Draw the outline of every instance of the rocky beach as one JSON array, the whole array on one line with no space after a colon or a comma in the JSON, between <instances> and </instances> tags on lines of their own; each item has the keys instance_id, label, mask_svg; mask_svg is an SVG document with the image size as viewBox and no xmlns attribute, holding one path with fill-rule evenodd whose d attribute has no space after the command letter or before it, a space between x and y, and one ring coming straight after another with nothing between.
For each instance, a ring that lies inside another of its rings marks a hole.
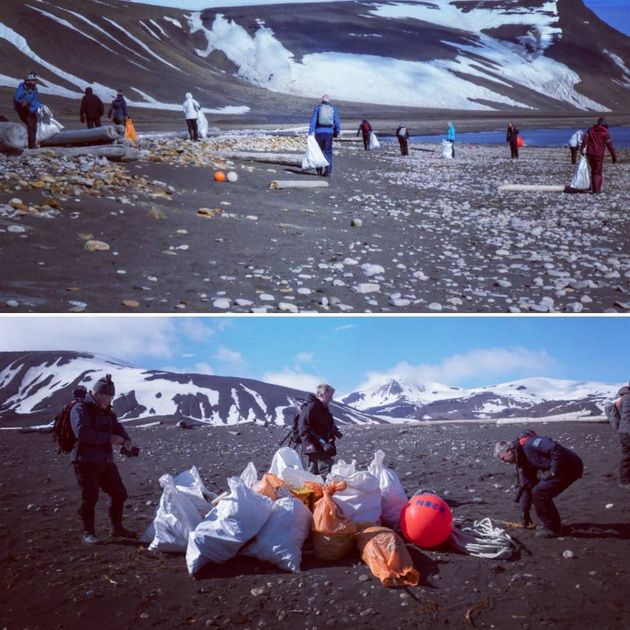
<instances>
[{"instance_id":1,"label":"rocky beach","mask_svg":"<svg viewBox=\"0 0 630 630\"><path fill-rule=\"evenodd\" d=\"M351 130L335 142L334 173L328 180L300 170L306 143L305 132L223 131L196 144L177 136L147 135L137 140L138 159L122 163L91 155L69 155L45 149L0 155L0 254L4 263L0 312L13 313L627 313L630 309L630 268L627 191L630 182L629 149L619 149L616 166L606 157L602 195L559 193L570 182L574 171L566 147L546 148L522 147L519 160L510 160L508 146L457 144L455 160L442 159L440 144L413 143L410 157L400 156L397 144L384 137L379 150L365 151ZM236 173L237 181L216 182L212 177L217 170ZM501 191L504 185L541 186L541 190Z\"/></svg>"},{"instance_id":2,"label":"rocky beach","mask_svg":"<svg viewBox=\"0 0 630 630\"><path fill-rule=\"evenodd\" d=\"M1 443L0 528L3 567L0 609L3 629L102 628L321 628L345 626L356 628L553 628L558 630L617 629L629 626L630 612L625 597L630 512L625 490L618 488L619 440L607 423L558 422L512 425L469 422L410 426L344 426L338 457L364 471L379 448L385 452L385 465L395 471L409 497L420 490L431 490L448 502L457 523L489 518L515 540L514 553L507 559L484 558L460 552L448 543L429 549L405 545L421 578L417 586L387 588L373 575L356 550L338 562L320 560L305 546L300 572L291 573L241 554L225 563L207 565L194 578L188 574L184 554L149 551L146 544L113 538L92 549L82 544L76 483L68 456L58 455L50 434L4 430ZM128 427L141 452L138 458L115 457L129 493L126 524L141 533L150 525L162 492L158 479L165 473L176 475L196 465L206 487L217 494L227 489L227 477L240 474L251 461L260 477L267 469L287 428L246 425L181 429L171 422L147 427ZM585 460L585 475L556 500L570 535L543 541L519 525L518 506L513 502L515 469L491 457L495 440L512 439L527 425L575 450ZM106 499L102 496L97 507L97 533L107 535Z\"/></svg>"}]
</instances>

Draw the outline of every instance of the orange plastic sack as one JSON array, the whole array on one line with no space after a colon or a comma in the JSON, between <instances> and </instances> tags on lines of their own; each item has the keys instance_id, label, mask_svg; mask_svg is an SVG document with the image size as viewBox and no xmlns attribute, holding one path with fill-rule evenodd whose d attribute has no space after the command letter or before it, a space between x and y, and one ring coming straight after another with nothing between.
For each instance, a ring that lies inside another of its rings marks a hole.
<instances>
[{"instance_id":1,"label":"orange plastic sack","mask_svg":"<svg viewBox=\"0 0 630 630\"><path fill-rule=\"evenodd\" d=\"M127 140L131 140L133 141L137 140L137 135L131 118L126 118L124 138Z\"/></svg>"},{"instance_id":2,"label":"orange plastic sack","mask_svg":"<svg viewBox=\"0 0 630 630\"><path fill-rule=\"evenodd\" d=\"M374 576L380 579L381 583L387 587L417 585L421 574L413 567L413 562L403 541L392 529L376 526L367 528L356 534L355 538L363 560L369 567Z\"/></svg>"},{"instance_id":3,"label":"orange plastic sack","mask_svg":"<svg viewBox=\"0 0 630 630\"><path fill-rule=\"evenodd\" d=\"M303 485L306 488L313 490L314 494L314 501L316 502L323 497L323 485L319 483L306 481Z\"/></svg>"},{"instance_id":4,"label":"orange plastic sack","mask_svg":"<svg viewBox=\"0 0 630 630\"><path fill-rule=\"evenodd\" d=\"M272 473L265 473L261 480L257 481L252 487L253 490L258 493L268 497L275 501L279 498L277 493L277 489L282 486L288 487L288 484Z\"/></svg>"},{"instance_id":5,"label":"orange plastic sack","mask_svg":"<svg viewBox=\"0 0 630 630\"><path fill-rule=\"evenodd\" d=\"M332 561L341 559L351 551L354 543L354 535L356 531L356 526L334 500L332 496L335 492L345 490L347 484L343 482L333 482L323 487L323 497L316 503L313 515L312 538L315 554L321 559Z\"/></svg>"}]
</instances>

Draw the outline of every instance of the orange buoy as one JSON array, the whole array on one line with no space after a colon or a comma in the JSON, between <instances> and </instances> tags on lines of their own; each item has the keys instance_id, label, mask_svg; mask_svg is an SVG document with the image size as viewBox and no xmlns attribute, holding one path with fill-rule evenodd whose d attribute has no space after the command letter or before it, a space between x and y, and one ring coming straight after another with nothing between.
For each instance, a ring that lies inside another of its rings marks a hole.
<instances>
[{"instance_id":1,"label":"orange buoy","mask_svg":"<svg viewBox=\"0 0 630 630\"><path fill-rule=\"evenodd\" d=\"M447 503L437 496L429 493L423 493L414 496L405 504L400 515L400 525L402 532L407 539L420 547L427 548L438 546L447 540L452 530L453 515Z\"/></svg>"},{"instance_id":2,"label":"orange buoy","mask_svg":"<svg viewBox=\"0 0 630 630\"><path fill-rule=\"evenodd\" d=\"M523 140L521 136L517 136L517 147L519 147L519 148L523 146Z\"/></svg>"},{"instance_id":3,"label":"orange buoy","mask_svg":"<svg viewBox=\"0 0 630 630\"><path fill-rule=\"evenodd\" d=\"M226 177L225 173L221 171L216 171L214 174L214 180L220 182L221 182L225 181Z\"/></svg>"}]
</instances>

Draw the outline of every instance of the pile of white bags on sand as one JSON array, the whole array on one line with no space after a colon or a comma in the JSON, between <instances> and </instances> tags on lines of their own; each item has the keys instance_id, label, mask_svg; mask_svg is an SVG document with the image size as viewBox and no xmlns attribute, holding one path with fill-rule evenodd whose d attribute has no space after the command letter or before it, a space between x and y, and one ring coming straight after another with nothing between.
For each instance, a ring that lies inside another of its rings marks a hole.
<instances>
[{"instance_id":1,"label":"pile of white bags on sand","mask_svg":"<svg viewBox=\"0 0 630 630\"><path fill-rule=\"evenodd\" d=\"M226 479L229 490L218 496L206 489L195 466L175 477L165 474L159 480L163 490L153 521L141 538L141 542L148 542L150 550L185 553L187 570L192 576L209 563L222 563L240 554L271 563L286 571L300 572L303 546L311 531L317 531L317 505L326 491L330 502L332 494L342 516L355 532L369 526L385 525L397 530L401 511L408 499L396 473L384 466L385 453L378 451L367 470L357 470L356 460L349 463L340 460L335 464L326 480L326 487L335 489L325 491L323 478L304 470L300 457L292 448L282 447L275 453L268 472L259 479L254 465L251 461L239 476Z\"/></svg>"}]
</instances>

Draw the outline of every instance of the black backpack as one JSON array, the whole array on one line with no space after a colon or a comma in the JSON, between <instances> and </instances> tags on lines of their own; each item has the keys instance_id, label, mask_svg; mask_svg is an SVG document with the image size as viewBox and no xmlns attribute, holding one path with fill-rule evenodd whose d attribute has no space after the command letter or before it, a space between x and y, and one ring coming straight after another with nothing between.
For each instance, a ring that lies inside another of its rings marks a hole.
<instances>
[{"instance_id":1,"label":"black backpack","mask_svg":"<svg viewBox=\"0 0 630 630\"><path fill-rule=\"evenodd\" d=\"M299 433L299 420L302 410L306 404L307 401L303 400L291 399L292 403L296 409L296 411L289 424L290 428L290 432L285 437L280 444L280 447L288 438L288 446L293 449L301 443Z\"/></svg>"},{"instance_id":2,"label":"black backpack","mask_svg":"<svg viewBox=\"0 0 630 630\"><path fill-rule=\"evenodd\" d=\"M70 419L71 411L75 404L82 402L85 398L87 391L84 387L78 387L74 392L74 399L65 405L57 415L54 420L53 431L53 437L54 441L58 446L58 454L66 454L71 452L76 444L77 438L72 427Z\"/></svg>"}]
</instances>

